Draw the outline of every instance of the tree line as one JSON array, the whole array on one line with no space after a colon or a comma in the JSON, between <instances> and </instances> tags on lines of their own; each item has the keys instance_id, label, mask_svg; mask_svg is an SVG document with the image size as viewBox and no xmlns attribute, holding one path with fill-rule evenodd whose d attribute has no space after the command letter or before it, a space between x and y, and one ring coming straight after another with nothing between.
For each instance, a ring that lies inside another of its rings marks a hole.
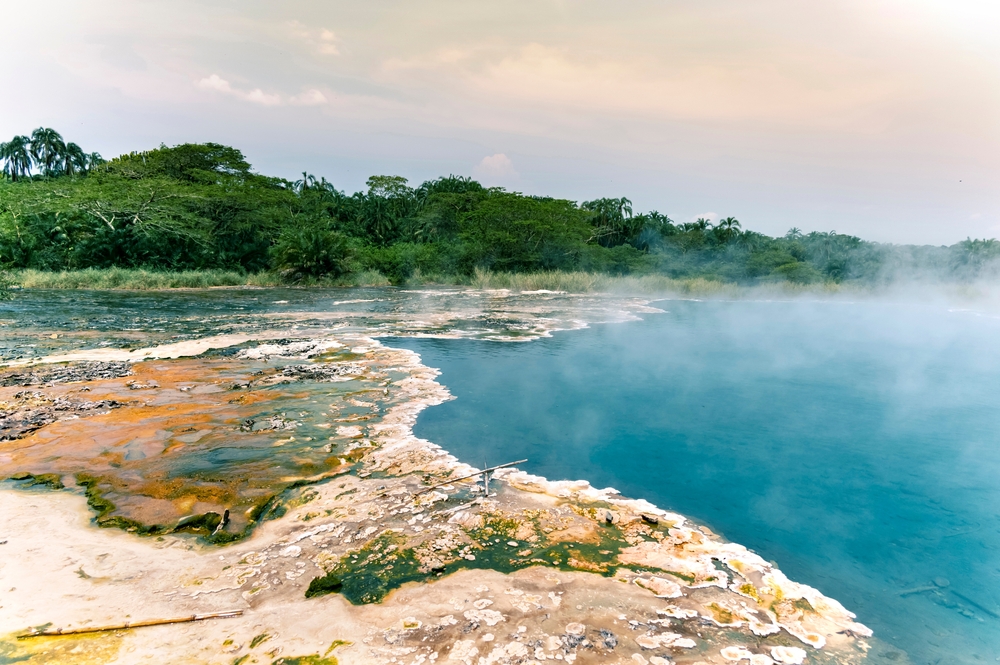
<instances>
[{"instance_id":1,"label":"tree line","mask_svg":"<svg viewBox=\"0 0 1000 665\"><path fill-rule=\"evenodd\" d=\"M76 143L64 141L63 137L55 129L40 127L32 132L30 136L22 135L13 137L9 142L0 143L0 160L3 160L3 173L6 178L15 181L31 178L33 171L44 177L84 174L90 169L105 162L98 152L86 153Z\"/></svg>"},{"instance_id":2,"label":"tree line","mask_svg":"<svg viewBox=\"0 0 1000 665\"><path fill-rule=\"evenodd\" d=\"M375 270L399 284L419 273L426 278L470 275L478 269L508 272L574 270L620 274L662 273L676 278L699 277L747 284L771 281L875 283L908 274L928 274L940 279L972 279L995 274L1000 247L996 240L968 240L950 247L885 246L845 234L791 231L776 238L744 228L736 217L680 223L657 211L635 212L629 198L602 198L581 202L523 194L483 185L468 177L448 175L412 187L404 177L379 174L368 179L365 190L349 194L311 173L293 181L255 173L239 149L213 143L181 145L125 154L107 161L64 140L55 130L41 128L0 145L4 179L0 184L0 268L56 270L119 266L178 270L220 268L250 272L277 271L291 281L320 277L338 278L354 271Z\"/></svg>"}]
</instances>

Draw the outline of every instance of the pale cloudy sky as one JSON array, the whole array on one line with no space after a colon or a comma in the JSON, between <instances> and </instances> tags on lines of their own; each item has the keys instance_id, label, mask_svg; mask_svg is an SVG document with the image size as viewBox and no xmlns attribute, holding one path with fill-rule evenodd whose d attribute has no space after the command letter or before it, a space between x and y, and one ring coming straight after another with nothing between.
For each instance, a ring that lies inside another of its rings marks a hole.
<instances>
[{"instance_id":1,"label":"pale cloudy sky","mask_svg":"<svg viewBox=\"0 0 1000 665\"><path fill-rule=\"evenodd\" d=\"M701 215L736 216L748 227L778 235L794 225L805 230L838 230L885 242L952 243L967 236L1000 238L1000 2L990 0L632 0L628 2L551 0L460 1L41 0L0 0L0 141L43 124L104 155L188 141L216 141L240 147L260 172L291 177L306 169L354 192L372 174L402 174L414 183L451 172L521 191L577 199L627 195L639 210L657 209L683 222Z\"/></svg>"}]
</instances>

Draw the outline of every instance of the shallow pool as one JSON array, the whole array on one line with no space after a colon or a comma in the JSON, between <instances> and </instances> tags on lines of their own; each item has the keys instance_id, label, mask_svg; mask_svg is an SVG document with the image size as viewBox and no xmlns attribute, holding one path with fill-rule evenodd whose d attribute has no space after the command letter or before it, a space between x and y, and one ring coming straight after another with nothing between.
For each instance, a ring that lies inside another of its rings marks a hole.
<instances>
[{"instance_id":1,"label":"shallow pool","mask_svg":"<svg viewBox=\"0 0 1000 665\"><path fill-rule=\"evenodd\" d=\"M476 466L530 458L524 469L553 478L584 479L689 515L775 562L793 579L814 586L852 610L884 640L907 652L914 663L996 662L1000 650L1000 320L975 312L950 310L942 306L875 303L702 302L674 301L659 303L667 312L638 322L598 326L524 344L468 340L394 339L389 343L418 351L457 399L422 413L415 431Z\"/></svg>"}]
</instances>

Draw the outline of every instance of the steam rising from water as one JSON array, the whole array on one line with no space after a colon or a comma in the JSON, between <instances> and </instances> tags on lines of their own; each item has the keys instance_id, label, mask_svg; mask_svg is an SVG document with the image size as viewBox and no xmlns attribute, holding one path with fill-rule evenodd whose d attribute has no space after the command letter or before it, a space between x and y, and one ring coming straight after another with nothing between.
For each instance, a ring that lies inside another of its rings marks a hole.
<instances>
[{"instance_id":1,"label":"steam rising from water","mask_svg":"<svg viewBox=\"0 0 1000 665\"><path fill-rule=\"evenodd\" d=\"M237 429L258 389L271 389L269 429L250 424L244 434L268 438L276 457L291 462L282 478L256 477L262 483L289 482L308 476L333 451L337 468L363 429L339 431L331 450L323 450L312 430L293 445L282 432L291 420L320 420L302 400L338 391L330 385L283 384L317 339L341 340L326 346L346 356L315 358L322 365L349 366L355 354L370 368L378 364L367 349L338 346L365 334L524 340L598 321L648 320L628 326L607 326L524 345L463 343L455 348L476 368L443 380L461 396L453 405L428 412L474 428L455 441L445 433L429 437L463 456L462 440L479 444L465 459L473 464L507 461L518 443L530 445L531 469L552 477L584 477L722 526L726 535L778 560L795 576L844 601L906 649L921 655L926 635L941 631L951 653L976 653L991 639L954 621L990 621L996 600L962 584L970 569L979 581L995 578L995 559L968 559L969 543L994 551L997 543L979 533L985 521L968 506L996 503L987 483L997 465L994 430L998 367L987 360L999 324L986 313L868 302L666 303L666 316L639 300L540 293L513 297L507 292L369 290L352 299L324 292L260 291L141 295L97 294L82 302L70 294L33 294L10 305L4 357L13 362L76 351L76 356L157 357L200 352L198 339L231 334L240 352L216 351L163 368L144 362L135 396L181 390L211 371L239 385L230 393L194 393L224 411ZM171 433L181 443L162 462L204 484L197 462L232 464L200 438L197 431ZM127 495L161 498L127 482L150 455L128 430L121 459L104 460L125 482L115 489L120 507L144 515ZM480 389L494 382L501 390L482 411L456 418L448 409L470 403L463 379ZM390 396L370 394L384 387L374 375L370 386L342 397L369 411ZM72 463L50 459L39 446L34 465ZM144 414L161 418L173 395ZM170 508L198 512L214 507L204 502ZM673 448L656 447L662 431L675 439ZM915 631L898 631L892 616L903 617ZM619 472L623 462L642 473L634 477ZM890 594L866 596L887 583ZM132 394L128 383L121 384L119 398ZM178 381L186 366L192 382ZM485 372L482 359L499 363Z\"/></svg>"},{"instance_id":2,"label":"steam rising from water","mask_svg":"<svg viewBox=\"0 0 1000 665\"><path fill-rule=\"evenodd\" d=\"M584 477L704 521L839 600L919 662L953 662L999 652L997 624L1000 613L1000 525L993 509L1000 501L994 480L1000 468L1000 362L994 352L1000 320L988 307L976 310L910 302L659 302L668 313L620 326L604 326L518 347L473 342L395 341L420 353L425 364L442 369L441 379L457 400L424 412L416 431L473 464L508 456L530 458L527 470L553 478Z\"/></svg>"}]
</instances>

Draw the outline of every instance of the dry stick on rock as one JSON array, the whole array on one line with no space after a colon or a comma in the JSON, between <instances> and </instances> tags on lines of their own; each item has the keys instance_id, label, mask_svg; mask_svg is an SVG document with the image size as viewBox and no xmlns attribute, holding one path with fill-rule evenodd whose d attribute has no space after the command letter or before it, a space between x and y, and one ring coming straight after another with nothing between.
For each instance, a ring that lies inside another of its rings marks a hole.
<instances>
[{"instance_id":1,"label":"dry stick on rock","mask_svg":"<svg viewBox=\"0 0 1000 665\"><path fill-rule=\"evenodd\" d=\"M229 611L193 615L185 617L139 621L107 626L70 629L54 629L38 631L34 630L27 633L18 635L16 639L25 639L46 636L60 636L112 631L151 626L181 623L200 621L210 619L239 617L243 615L244 610L233 610Z\"/></svg>"},{"instance_id":2,"label":"dry stick on rock","mask_svg":"<svg viewBox=\"0 0 1000 665\"><path fill-rule=\"evenodd\" d=\"M527 462L527 459L521 460L491 467L481 470L469 475L457 478L450 479L423 489L413 495L417 496L426 492L430 491L439 487L487 473L499 469L517 465Z\"/></svg>"}]
</instances>

